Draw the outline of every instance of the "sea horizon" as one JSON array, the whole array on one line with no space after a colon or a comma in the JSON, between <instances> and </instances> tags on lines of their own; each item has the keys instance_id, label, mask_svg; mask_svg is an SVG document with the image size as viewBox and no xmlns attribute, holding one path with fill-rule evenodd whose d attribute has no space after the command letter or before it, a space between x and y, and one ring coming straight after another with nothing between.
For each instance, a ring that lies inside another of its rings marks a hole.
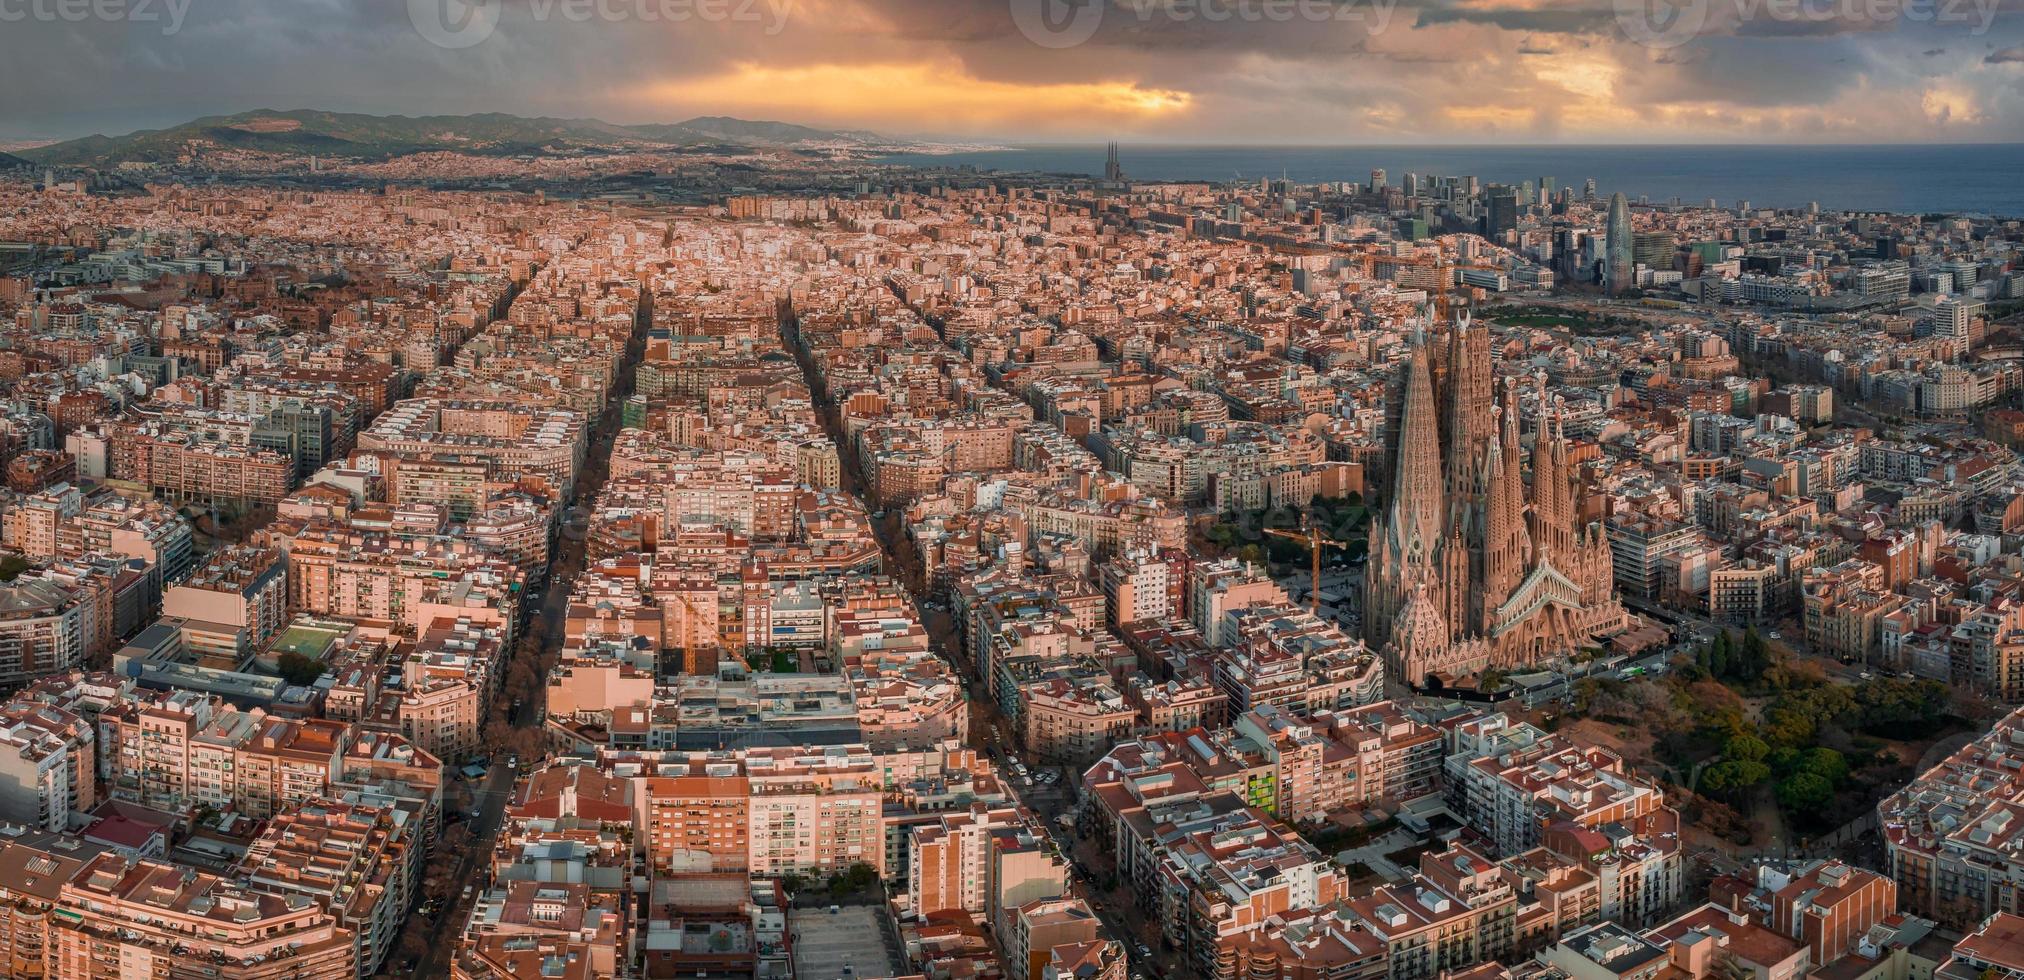
<instances>
[{"instance_id":1,"label":"sea horizon","mask_svg":"<svg viewBox=\"0 0 2024 980\"><path fill-rule=\"evenodd\" d=\"M1389 181L1401 181L1405 173L1477 177L1481 183L1515 183L1547 177L1579 190L1587 178L1596 178L1599 195L1622 191L1633 200L1700 205L1712 198L1725 209L1747 199L1753 207L1801 208L1813 202L1828 210L2024 216L2024 169L2016 142L1926 144L1458 144L1256 145L1167 142L1120 143L1120 159L1129 179L1226 182L1284 176L1298 183L1369 180L1371 169L1385 169ZM880 160L917 166L972 167L981 170L1099 175L1104 168L1105 144L1072 142L1018 142L994 150L885 155Z\"/></svg>"}]
</instances>

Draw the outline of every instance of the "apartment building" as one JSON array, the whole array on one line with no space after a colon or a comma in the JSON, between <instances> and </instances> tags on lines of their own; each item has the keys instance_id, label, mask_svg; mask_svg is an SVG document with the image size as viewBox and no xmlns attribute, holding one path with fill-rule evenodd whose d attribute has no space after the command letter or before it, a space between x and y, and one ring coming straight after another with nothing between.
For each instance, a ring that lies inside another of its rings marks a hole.
<instances>
[{"instance_id":1,"label":"apartment building","mask_svg":"<svg viewBox=\"0 0 2024 980\"><path fill-rule=\"evenodd\" d=\"M354 937L330 913L306 896L265 894L214 875L156 861L133 861L108 852L89 860L59 892L58 907L50 916L47 955L51 977L81 980L118 980L135 975L164 976L188 975L193 966L221 980L355 980L359 975Z\"/></svg>"},{"instance_id":2,"label":"apartment building","mask_svg":"<svg viewBox=\"0 0 2024 980\"><path fill-rule=\"evenodd\" d=\"M1878 805L1878 814L1900 908L1947 924L1970 925L1995 912L2015 907L2024 896L2024 862L2016 858L2024 849L2024 776L2019 775L2024 759L2024 708L2005 716L1987 733L1947 757Z\"/></svg>"},{"instance_id":3,"label":"apartment building","mask_svg":"<svg viewBox=\"0 0 2024 980\"><path fill-rule=\"evenodd\" d=\"M1812 963L1831 964L1859 950L1874 926L1897 913L1898 887L1892 878L1836 860L1822 859L1793 869L1767 864L1758 869L1757 884L1766 894L1769 906L1768 927L1805 945Z\"/></svg>"},{"instance_id":4,"label":"apartment building","mask_svg":"<svg viewBox=\"0 0 2024 980\"><path fill-rule=\"evenodd\" d=\"M1231 648L1214 653L1210 672L1215 683L1228 695L1231 713L1239 714L1267 704L1302 713L1353 708L1383 700L1386 672L1384 661L1332 622L1325 622L1306 609L1283 604L1255 605L1227 613L1221 637Z\"/></svg>"},{"instance_id":5,"label":"apartment building","mask_svg":"<svg viewBox=\"0 0 2024 980\"><path fill-rule=\"evenodd\" d=\"M1589 829L1646 816L1663 805L1658 787L1629 773L1620 758L1600 748L1578 745L1523 723L1514 724L1505 716L1493 713L1451 726L1447 732L1446 791L1450 806L1470 825L1489 837L1501 854L1517 854L1539 845L1547 828L1560 821Z\"/></svg>"},{"instance_id":6,"label":"apartment building","mask_svg":"<svg viewBox=\"0 0 2024 980\"><path fill-rule=\"evenodd\" d=\"M1313 716L1315 728L1349 754L1353 773L1348 801L1366 804L1376 802L1402 803L1437 793L1444 759L1441 732L1412 718L1396 702L1382 701L1348 709L1318 712Z\"/></svg>"},{"instance_id":7,"label":"apartment building","mask_svg":"<svg viewBox=\"0 0 2024 980\"><path fill-rule=\"evenodd\" d=\"M283 898L305 897L329 914L354 941L353 956L361 976L379 971L393 947L418 894L428 844L426 827L399 818L396 808L345 803L333 800L314 800L277 815L250 847L239 865L243 883L254 890Z\"/></svg>"},{"instance_id":8,"label":"apartment building","mask_svg":"<svg viewBox=\"0 0 2024 980\"><path fill-rule=\"evenodd\" d=\"M1210 647L1226 646L1227 615L1232 612L1260 605L1278 605L1289 601L1284 590L1271 580L1265 570L1230 558L1221 561L1198 563L1189 569L1187 575L1187 614Z\"/></svg>"},{"instance_id":9,"label":"apartment building","mask_svg":"<svg viewBox=\"0 0 2024 980\"><path fill-rule=\"evenodd\" d=\"M76 588L42 577L23 577L0 587L0 684L16 684L82 665L88 656L103 649L112 625L103 621L102 583L92 582Z\"/></svg>"},{"instance_id":10,"label":"apartment building","mask_svg":"<svg viewBox=\"0 0 2024 980\"><path fill-rule=\"evenodd\" d=\"M237 670L256 653L263 651L288 621L287 558L278 550L231 545L214 553L185 580L169 588L163 595L163 615L180 619L186 646L201 665L221 670Z\"/></svg>"},{"instance_id":11,"label":"apartment building","mask_svg":"<svg viewBox=\"0 0 2024 980\"><path fill-rule=\"evenodd\" d=\"M733 762L710 762L685 774L662 774L643 778L639 795L646 854L651 867L668 872L701 872L746 871L753 863L751 828L752 793L750 781Z\"/></svg>"},{"instance_id":12,"label":"apartment building","mask_svg":"<svg viewBox=\"0 0 2024 980\"><path fill-rule=\"evenodd\" d=\"M68 831L74 817L89 810L96 804L96 728L91 720L63 708L18 698L0 707L0 822L56 832Z\"/></svg>"},{"instance_id":13,"label":"apartment building","mask_svg":"<svg viewBox=\"0 0 2024 980\"><path fill-rule=\"evenodd\" d=\"M844 777L786 766L752 769L749 820L750 870L759 875L793 874L826 876L862 863L883 872L885 850L881 796L868 766L857 777Z\"/></svg>"},{"instance_id":14,"label":"apartment building","mask_svg":"<svg viewBox=\"0 0 2024 980\"><path fill-rule=\"evenodd\" d=\"M486 480L509 483L524 477L538 477L564 496L574 491L575 475L583 460L585 425L581 414L560 408L542 411L505 403L412 399L392 406L358 437L360 452L383 452L404 459L455 457L484 463ZM390 488L390 496L405 496Z\"/></svg>"},{"instance_id":15,"label":"apartment building","mask_svg":"<svg viewBox=\"0 0 2024 980\"><path fill-rule=\"evenodd\" d=\"M1517 942L1517 899L1515 875L1478 852L1458 843L1441 852L1422 854L1418 872L1408 883L1380 885L1372 893L1346 901L1358 921L1386 945L1387 980L1425 980L1506 956Z\"/></svg>"},{"instance_id":16,"label":"apartment building","mask_svg":"<svg viewBox=\"0 0 2024 980\"><path fill-rule=\"evenodd\" d=\"M1039 980L1058 947L1083 945L1096 942L1102 925L1094 913L1078 898L1049 898L1035 901L1019 907L1009 920L1011 929L1001 940L1004 953L1003 963L1008 980Z\"/></svg>"},{"instance_id":17,"label":"apartment building","mask_svg":"<svg viewBox=\"0 0 2024 980\"><path fill-rule=\"evenodd\" d=\"M366 720L367 727L395 727L419 748L441 759L464 759L479 751L481 732L502 678L500 669L509 653L501 627L465 617L432 620L397 668L398 683L387 682L375 711Z\"/></svg>"},{"instance_id":18,"label":"apartment building","mask_svg":"<svg viewBox=\"0 0 2024 980\"><path fill-rule=\"evenodd\" d=\"M947 911L960 911L982 915L986 910L994 833L1000 830L1022 828L1031 818L1016 808L978 802L959 812L942 814L932 823L911 829L906 899L912 911L924 917Z\"/></svg>"},{"instance_id":19,"label":"apartment building","mask_svg":"<svg viewBox=\"0 0 2024 980\"><path fill-rule=\"evenodd\" d=\"M1152 898L1165 940L1181 949L1189 964L1206 973L1212 971L1221 949L1238 937L1265 928L1273 916L1286 911L1328 904L1345 896L1345 882L1327 858L1292 831L1257 809L1245 807L1205 819L1192 820L1164 838L1164 853L1158 856Z\"/></svg>"}]
</instances>

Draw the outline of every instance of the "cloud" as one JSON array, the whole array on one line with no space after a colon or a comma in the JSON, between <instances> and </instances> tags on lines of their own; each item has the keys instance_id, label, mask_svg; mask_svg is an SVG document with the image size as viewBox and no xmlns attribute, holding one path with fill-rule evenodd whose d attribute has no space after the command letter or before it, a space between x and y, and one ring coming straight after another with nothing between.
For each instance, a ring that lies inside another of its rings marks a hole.
<instances>
[{"instance_id":1,"label":"cloud","mask_svg":"<svg viewBox=\"0 0 2024 980\"><path fill-rule=\"evenodd\" d=\"M681 113L713 111L750 114L790 115L825 123L857 122L893 129L917 131L929 125L966 129L1031 127L1070 113L1092 127L1131 122L1144 117L1187 113L1195 98L1187 91L1143 87L1128 81L1109 81L1018 84L976 78L951 61L927 63L820 64L785 68L745 62L722 73L645 85L630 96L644 104L665 106Z\"/></svg>"},{"instance_id":2,"label":"cloud","mask_svg":"<svg viewBox=\"0 0 2024 980\"><path fill-rule=\"evenodd\" d=\"M1024 36L1011 14L1015 0L793 0L784 24L572 21L554 13L561 0L508 0L495 36L465 50L442 50L421 38L398 0L201 0L174 37L129 24L28 22L0 29L0 139L127 131L260 107L417 114L495 111L657 123L717 112L906 133L1046 138L1104 136L1205 142L1736 141L1874 141L1880 117L1894 120L1884 139L2024 140L2024 97L2003 65L2024 60L2024 18L1999 18L1972 42L1958 25L1836 16L1795 24L1775 22L1768 0L1711 0L1704 34L1670 50L1631 44L1615 20L1613 0L1122 0L1061 0L1099 4L1102 20L1083 44L1051 49ZM1987 58L1940 55L1987 42ZM613 0L608 9L648 9L659 4ZM1253 13L1209 19L1203 10Z\"/></svg>"},{"instance_id":3,"label":"cloud","mask_svg":"<svg viewBox=\"0 0 2024 980\"><path fill-rule=\"evenodd\" d=\"M1937 85L1926 90L1921 96L1921 107L1929 121L1940 126L1959 124L1972 125L1981 121L1981 109L1972 93L1955 86Z\"/></svg>"}]
</instances>

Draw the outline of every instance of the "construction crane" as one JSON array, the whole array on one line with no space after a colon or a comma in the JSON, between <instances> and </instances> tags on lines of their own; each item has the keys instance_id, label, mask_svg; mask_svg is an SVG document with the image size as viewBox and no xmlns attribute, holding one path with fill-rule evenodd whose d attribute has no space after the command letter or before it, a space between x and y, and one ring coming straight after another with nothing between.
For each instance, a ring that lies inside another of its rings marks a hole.
<instances>
[{"instance_id":1,"label":"construction crane","mask_svg":"<svg viewBox=\"0 0 2024 980\"><path fill-rule=\"evenodd\" d=\"M1314 527L1310 520L1303 520L1303 530L1298 531L1270 528L1263 528L1265 534L1301 543L1309 547L1311 559L1310 609L1318 618L1320 609L1319 595L1322 545L1336 543L1330 538L1324 538L1319 529Z\"/></svg>"}]
</instances>

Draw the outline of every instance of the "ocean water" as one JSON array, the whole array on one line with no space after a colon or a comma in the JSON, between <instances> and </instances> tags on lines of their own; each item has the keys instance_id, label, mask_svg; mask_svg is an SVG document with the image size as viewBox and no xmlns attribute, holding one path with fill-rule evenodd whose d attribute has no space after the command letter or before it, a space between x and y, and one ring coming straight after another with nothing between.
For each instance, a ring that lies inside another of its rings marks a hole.
<instances>
[{"instance_id":1,"label":"ocean water","mask_svg":"<svg viewBox=\"0 0 2024 980\"><path fill-rule=\"evenodd\" d=\"M2024 216L2024 144L1765 146L1485 146L1254 147L1129 144L1121 147L1120 160L1129 178L1159 180L1255 180L1284 175L1299 183L1368 179L1372 168L1383 168L1394 184L1407 173L1477 177L1481 182L1514 184L1549 176L1579 192L1586 178L1595 177L1601 195L1622 191L1635 202L1641 195L1658 204L1677 198L1692 205L1714 198L1725 208L1747 199L1753 206L1802 207L1811 201L1833 210L1984 214L2007 217ZM902 154L883 159L912 165L1101 175L1106 157L1103 145L1035 145L942 155Z\"/></svg>"}]
</instances>

